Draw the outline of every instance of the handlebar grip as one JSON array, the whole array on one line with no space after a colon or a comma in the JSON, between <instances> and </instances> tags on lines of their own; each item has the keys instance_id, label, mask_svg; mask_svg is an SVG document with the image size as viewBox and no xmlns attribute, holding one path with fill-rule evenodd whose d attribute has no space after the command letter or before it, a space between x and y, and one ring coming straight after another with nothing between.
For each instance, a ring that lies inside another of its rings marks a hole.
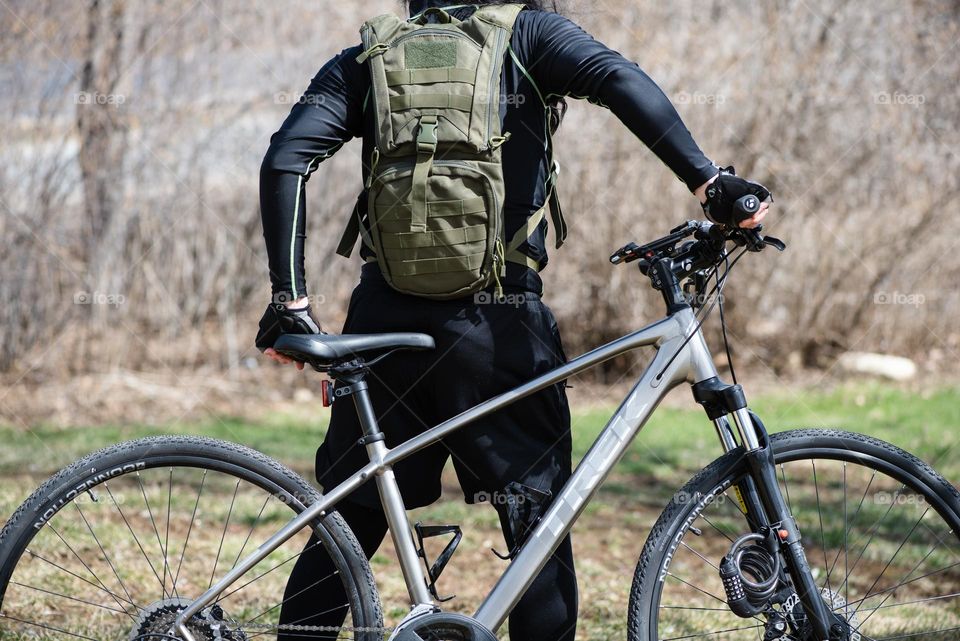
<instances>
[{"instance_id":1,"label":"handlebar grip","mask_svg":"<svg viewBox=\"0 0 960 641\"><path fill-rule=\"evenodd\" d=\"M734 203L733 210L734 217L738 223L742 221L750 218L759 211L761 202L758 197L752 194L748 194L741 197Z\"/></svg>"}]
</instances>

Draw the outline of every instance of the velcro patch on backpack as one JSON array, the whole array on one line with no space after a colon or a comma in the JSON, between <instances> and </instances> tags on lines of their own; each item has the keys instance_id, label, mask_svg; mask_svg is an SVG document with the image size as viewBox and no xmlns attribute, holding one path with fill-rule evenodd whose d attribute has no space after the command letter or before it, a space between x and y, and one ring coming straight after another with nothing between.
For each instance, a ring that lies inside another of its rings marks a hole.
<instances>
[{"instance_id":1,"label":"velcro patch on backpack","mask_svg":"<svg viewBox=\"0 0 960 641\"><path fill-rule=\"evenodd\" d=\"M417 69L455 67L457 63L457 44L451 40L435 41L420 40L404 43L404 53L405 65L407 69Z\"/></svg>"}]
</instances>

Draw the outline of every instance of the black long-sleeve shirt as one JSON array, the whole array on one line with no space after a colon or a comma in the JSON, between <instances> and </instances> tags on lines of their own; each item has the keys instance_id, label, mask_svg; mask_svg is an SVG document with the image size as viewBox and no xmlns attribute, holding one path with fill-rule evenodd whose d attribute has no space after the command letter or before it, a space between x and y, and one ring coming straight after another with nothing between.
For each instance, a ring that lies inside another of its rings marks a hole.
<instances>
[{"instance_id":1,"label":"black long-sleeve shirt","mask_svg":"<svg viewBox=\"0 0 960 641\"><path fill-rule=\"evenodd\" d=\"M502 130L512 134L502 153L505 181L505 237L509 239L544 202L547 196L545 185L550 168L541 95L584 98L607 107L693 191L716 173L716 167L704 156L664 92L634 63L600 43L568 19L554 13L524 9L517 18L510 47L536 84L536 88L507 55L500 94L511 98L501 102ZM305 183L318 165L354 137L363 137L364 174L373 148L374 112L363 107L371 83L367 66L355 62L363 47L348 48L324 65L274 136L261 166L260 185L261 213L274 295L305 296L304 245L306 222ZM504 285L534 291L541 289L540 277L529 268L509 263ZM546 266L546 221L520 250ZM458 9L452 14L462 20L473 9Z\"/></svg>"}]
</instances>

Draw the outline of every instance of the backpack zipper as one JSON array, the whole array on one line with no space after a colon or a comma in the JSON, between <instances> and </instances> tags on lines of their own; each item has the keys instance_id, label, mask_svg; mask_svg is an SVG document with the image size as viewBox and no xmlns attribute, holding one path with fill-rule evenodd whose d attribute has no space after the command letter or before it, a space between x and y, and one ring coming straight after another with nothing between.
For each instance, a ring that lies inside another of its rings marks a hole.
<instances>
[{"instance_id":1,"label":"backpack zipper","mask_svg":"<svg viewBox=\"0 0 960 641\"><path fill-rule=\"evenodd\" d=\"M493 59L494 63L500 65L501 70L501 74L491 74L488 97L487 132L486 141L489 149L492 136L494 111L493 111L495 90L497 88L495 83L499 84L500 78L502 74L502 63L501 59L504 55L503 48L505 36L505 30L498 27L498 31L497 42L494 51L494 55ZM496 93L497 98L501 97L498 89ZM499 107L497 110L497 117L499 117ZM495 102L499 103L499 99Z\"/></svg>"},{"instance_id":2,"label":"backpack zipper","mask_svg":"<svg viewBox=\"0 0 960 641\"><path fill-rule=\"evenodd\" d=\"M371 35L372 28L365 26L361 32L361 38L363 45L365 51L369 50L374 44ZM381 142L379 122L375 122L374 131L375 146L377 150L381 149ZM379 112L379 106L376 91L372 91L371 96L374 108L374 116L376 119ZM371 87L373 86L371 75ZM372 171L371 173L371 181L372 179ZM372 68L370 70L372 75Z\"/></svg>"},{"instance_id":3,"label":"backpack zipper","mask_svg":"<svg viewBox=\"0 0 960 641\"><path fill-rule=\"evenodd\" d=\"M483 48L467 35L461 32L450 29L445 29L433 27L421 27L421 28L401 36L392 41L391 47L395 47L400 43L408 39L424 35L435 35L460 38L465 40L480 52Z\"/></svg>"}]
</instances>

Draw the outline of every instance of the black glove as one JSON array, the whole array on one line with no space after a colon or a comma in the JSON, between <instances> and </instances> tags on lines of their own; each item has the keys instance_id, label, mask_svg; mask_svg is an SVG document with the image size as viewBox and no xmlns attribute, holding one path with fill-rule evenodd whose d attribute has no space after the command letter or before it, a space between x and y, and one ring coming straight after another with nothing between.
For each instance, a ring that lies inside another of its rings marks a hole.
<instances>
[{"instance_id":1,"label":"black glove","mask_svg":"<svg viewBox=\"0 0 960 641\"><path fill-rule=\"evenodd\" d=\"M712 222L735 228L741 222L752 216L735 211L734 206L741 197L749 195L755 196L761 203L773 198L771 192L761 184L741 178L736 176L733 166L721 169L718 178L706 188L707 201L702 206L705 214Z\"/></svg>"},{"instance_id":2,"label":"black glove","mask_svg":"<svg viewBox=\"0 0 960 641\"><path fill-rule=\"evenodd\" d=\"M283 334L318 334L323 333L318 323L313 319L309 305L303 308L295 309L289 309L281 303L270 303L259 322L259 329L255 343L260 352L273 347L277 339Z\"/></svg>"}]
</instances>

